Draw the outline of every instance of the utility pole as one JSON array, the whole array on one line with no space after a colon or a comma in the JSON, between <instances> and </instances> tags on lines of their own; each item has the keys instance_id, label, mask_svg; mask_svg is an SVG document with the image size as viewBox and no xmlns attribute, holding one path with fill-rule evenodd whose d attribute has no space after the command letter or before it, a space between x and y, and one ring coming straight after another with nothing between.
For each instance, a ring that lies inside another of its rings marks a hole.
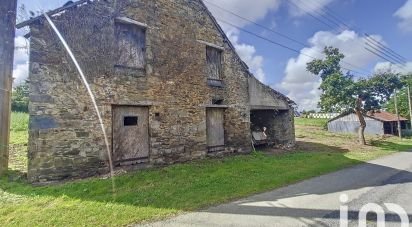
<instances>
[{"instance_id":1,"label":"utility pole","mask_svg":"<svg viewBox=\"0 0 412 227\"><path fill-rule=\"evenodd\" d=\"M397 90L395 90L394 95L394 99L395 107L397 118L397 123L399 136L402 140L402 138L401 124L400 117L398 107L398 101L397 94Z\"/></svg>"},{"instance_id":2,"label":"utility pole","mask_svg":"<svg viewBox=\"0 0 412 227\"><path fill-rule=\"evenodd\" d=\"M8 170L9 148L10 122L11 114L11 102L12 82L12 78L14 54L14 48L15 28L16 20L17 0L1 0L0 3L0 175L4 174Z\"/></svg>"},{"instance_id":3,"label":"utility pole","mask_svg":"<svg viewBox=\"0 0 412 227\"><path fill-rule=\"evenodd\" d=\"M407 96L408 94L409 107L410 121L411 127L411 131L412 129L412 104L411 91L410 84L408 84L408 91Z\"/></svg>"}]
</instances>

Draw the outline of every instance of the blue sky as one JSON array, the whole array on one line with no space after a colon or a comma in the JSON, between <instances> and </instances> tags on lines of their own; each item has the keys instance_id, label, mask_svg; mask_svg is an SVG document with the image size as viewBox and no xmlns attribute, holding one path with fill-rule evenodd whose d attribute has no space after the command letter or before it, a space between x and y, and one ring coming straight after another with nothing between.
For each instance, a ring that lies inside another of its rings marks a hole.
<instances>
[{"instance_id":1,"label":"blue sky","mask_svg":"<svg viewBox=\"0 0 412 227\"><path fill-rule=\"evenodd\" d=\"M408 64L398 71L412 71L412 0L268 0L204 0L217 19L222 19L261 36L295 49L298 53L280 47L223 23L221 24L243 59L250 67L252 72L262 81L289 96L297 102L301 109L315 109L320 93L318 88L320 81L316 76L311 75L305 71L305 64L312 59L307 56L322 58L320 52L325 45L332 45L340 48L346 56L344 67L362 72L356 76L365 76L376 70L390 67L389 63L365 50L364 32L373 35L374 39L386 44L392 49L407 59ZM46 11L63 5L67 0L19 0L19 5L24 4L28 11ZM27 58L23 50L16 50L15 75L17 83L27 76ZM213 4L217 5L292 38L304 44L304 46L290 41L254 25L250 22L243 20L217 8ZM331 19L330 13L346 24L327 26L312 17L314 15L326 23ZM23 32L18 31L15 46L24 45ZM393 66L394 70L400 67Z\"/></svg>"}]
</instances>

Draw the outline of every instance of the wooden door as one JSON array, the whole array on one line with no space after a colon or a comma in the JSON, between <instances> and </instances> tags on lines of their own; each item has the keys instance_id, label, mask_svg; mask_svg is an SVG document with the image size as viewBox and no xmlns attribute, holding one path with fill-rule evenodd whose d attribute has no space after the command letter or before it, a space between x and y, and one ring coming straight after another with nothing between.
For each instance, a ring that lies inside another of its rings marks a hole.
<instances>
[{"instance_id":1,"label":"wooden door","mask_svg":"<svg viewBox=\"0 0 412 227\"><path fill-rule=\"evenodd\" d=\"M224 109L216 108L208 108L207 111L207 121L206 119L207 127L207 139L208 151L211 152L216 152L224 150L225 143L224 134Z\"/></svg>"},{"instance_id":2,"label":"wooden door","mask_svg":"<svg viewBox=\"0 0 412 227\"><path fill-rule=\"evenodd\" d=\"M149 153L149 124L148 122L149 112L147 107L128 107L119 106L114 108L113 119L113 160L116 165L126 165L135 164L148 161Z\"/></svg>"}]
</instances>

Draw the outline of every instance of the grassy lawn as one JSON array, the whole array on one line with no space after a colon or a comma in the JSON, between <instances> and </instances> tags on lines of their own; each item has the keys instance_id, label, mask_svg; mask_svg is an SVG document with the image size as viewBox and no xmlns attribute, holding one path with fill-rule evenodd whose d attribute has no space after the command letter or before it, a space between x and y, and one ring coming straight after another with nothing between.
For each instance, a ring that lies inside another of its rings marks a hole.
<instances>
[{"instance_id":1,"label":"grassy lawn","mask_svg":"<svg viewBox=\"0 0 412 227\"><path fill-rule=\"evenodd\" d=\"M325 127L328 121L328 119L323 119L305 118L295 118L295 124L299 126L310 126Z\"/></svg>"},{"instance_id":2,"label":"grassy lawn","mask_svg":"<svg viewBox=\"0 0 412 227\"><path fill-rule=\"evenodd\" d=\"M29 185L21 178L13 177L20 172L12 171L8 177L0 178L0 223L4 226L82 226L86 225L95 226L119 226L167 217L182 212L196 210L201 208L257 193L266 191L309 178L354 165L377 157L412 148L412 140L401 140L394 138L368 138L370 146L360 147L355 141L355 137L348 135L335 135L322 130L320 121L310 123L303 120L296 120L296 127L298 142L297 148L289 152L280 154L269 150L263 153L217 159L209 159L186 164L181 164L159 169L147 170L127 174L115 178L116 187L113 194L111 180L107 179L91 179L50 186L36 187ZM12 131L12 141L23 146L17 148L19 155L24 153L27 136L26 131Z\"/></svg>"},{"instance_id":3,"label":"grassy lawn","mask_svg":"<svg viewBox=\"0 0 412 227\"><path fill-rule=\"evenodd\" d=\"M11 170L15 170L19 171L26 172L27 166L27 152L28 130L28 121L29 119L28 114L22 113L13 113L12 116L11 126L10 149L10 157L9 167Z\"/></svg>"}]
</instances>

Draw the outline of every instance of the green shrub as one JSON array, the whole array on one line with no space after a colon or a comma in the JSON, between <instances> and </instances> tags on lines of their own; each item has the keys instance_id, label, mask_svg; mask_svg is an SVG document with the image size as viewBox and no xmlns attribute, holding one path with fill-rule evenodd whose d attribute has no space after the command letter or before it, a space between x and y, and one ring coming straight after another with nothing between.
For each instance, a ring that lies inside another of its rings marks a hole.
<instances>
[{"instance_id":1,"label":"green shrub","mask_svg":"<svg viewBox=\"0 0 412 227\"><path fill-rule=\"evenodd\" d=\"M13 112L23 112L27 113L28 112L29 96L29 90L27 82L24 82L24 83L18 86L13 90L12 94L12 98L11 108Z\"/></svg>"}]
</instances>

